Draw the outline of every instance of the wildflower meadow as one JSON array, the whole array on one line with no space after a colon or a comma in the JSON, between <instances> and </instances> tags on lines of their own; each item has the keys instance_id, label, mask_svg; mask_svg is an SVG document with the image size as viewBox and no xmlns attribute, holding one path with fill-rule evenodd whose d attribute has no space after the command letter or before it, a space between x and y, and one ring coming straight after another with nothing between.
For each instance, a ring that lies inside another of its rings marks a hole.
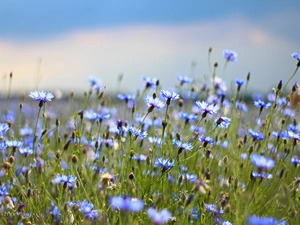
<instances>
[{"instance_id":1,"label":"wildflower meadow","mask_svg":"<svg viewBox=\"0 0 300 225\"><path fill-rule=\"evenodd\" d=\"M208 52L208 65L210 73L207 77L184 75L175 75L169 79L178 79L174 88L168 88L158 78L142 76L139 91L132 90L127 93L109 93L101 83L101 77L87 76L87 91L83 93L72 92L61 97L52 90L34 90L21 96L10 94L13 77L11 73L8 91L1 94L0 137L1 162L0 181L0 224L28 225L33 224L116 224L122 225L151 224L253 225L300 225L300 145L300 121L299 115L300 93L298 83L291 83L300 65L300 56L298 52L291 53L291 60L295 60L295 66L283 77L286 82L280 80L268 94L249 95L247 89L251 84L251 73L238 77L229 84L225 84L226 69L238 61L238 54L231 50L224 50L222 62L212 64L212 48Z\"/></svg>"}]
</instances>

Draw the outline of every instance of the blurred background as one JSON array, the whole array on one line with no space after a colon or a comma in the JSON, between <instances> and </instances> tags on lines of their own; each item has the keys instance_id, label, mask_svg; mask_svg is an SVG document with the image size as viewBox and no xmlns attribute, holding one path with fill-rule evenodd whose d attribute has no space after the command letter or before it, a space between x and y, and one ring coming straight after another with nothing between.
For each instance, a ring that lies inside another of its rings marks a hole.
<instances>
[{"instance_id":1,"label":"blurred background","mask_svg":"<svg viewBox=\"0 0 300 225\"><path fill-rule=\"evenodd\" d=\"M250 91L266 93L281 80L287 81L295 69L297 61L290 56L293 51L300 52L300 0L263 0L242 1L238 0L216 1L193 1L162 0L143 1L137 0L125 1L95 1L59 0L43 1L37 0L13 1L1 1L0 14L0 89L2 93L8 89L9 75L13 71L12 92L27 92L37 89L51 91L56 90L82 92L90 87L88 76L98 76L109 91L116 91L118 75L123 74L121 91L133 93L144 85L141 79L142 75L158 78L164 88L174 87L178 73L200 79L209 76L207 57L209 46L213 49L211 59L212 63L219 62L218 75L222 75L225 61L221 52L225 49L232 49L238 53L238 62L229 63L226 70L225 79L228 83L237 78L246 78L247 73L251 71ZM191 72L191 63L197 66ZM294 82L300 76L299 72L295 77Z\"/></svg>"}]
</instances>

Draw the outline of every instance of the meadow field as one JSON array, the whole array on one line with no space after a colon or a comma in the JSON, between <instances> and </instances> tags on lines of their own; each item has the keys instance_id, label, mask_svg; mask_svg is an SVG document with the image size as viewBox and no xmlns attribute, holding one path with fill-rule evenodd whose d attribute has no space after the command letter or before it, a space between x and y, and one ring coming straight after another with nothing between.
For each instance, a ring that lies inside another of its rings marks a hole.
<instances>
[{"instance_id":1,"label":"meadow field","mask_svg":"<svg viewBox=\"0 0 300 225\"><path fill-rule=\"evenodd\" d=\"M266 90L267 95L253 94L249 100L247 89L251 85L251 74L246 74L227 84L223 81L228 67L237 60L237 53L231 50L224 50L224 67L211 63L211 48L208 52L209 79L184 75L173 75L178 84L171 89L165 89L166 84L160 83L159 78L142 76L140 91L133 90L128 93L108 93L101 83L101 77L87 77L87 84L91 87L84 93L72 92L61 96L52 90L33 90L21 96L10 93L10 86L1 94L0 137L1 162L0 181L0 224L117 224L122 225L141 224L155 224L250 225L299 225L300 195L300 152L299 148L300 132L299 114L300 90L297 83L290 82L296 77L300 62L300 54L293 52L290 60L295 60L295 66L287 74L272 90ZM12 74L8 79L14 79Z\"/></svg>"}]
</instances>

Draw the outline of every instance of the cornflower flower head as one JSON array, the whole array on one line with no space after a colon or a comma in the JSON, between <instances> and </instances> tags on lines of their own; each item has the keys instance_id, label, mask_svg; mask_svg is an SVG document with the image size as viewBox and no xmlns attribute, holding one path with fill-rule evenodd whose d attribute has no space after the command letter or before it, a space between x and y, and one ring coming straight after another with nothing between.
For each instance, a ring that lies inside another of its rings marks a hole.
<instances>
[{"instance_id":1,"label":"cornflower flower head","mask_svg":"<svg viewBox=\"0 0 300 225\"><path fill-rule=\"evenodd\" d=\"M223 49L223 55L226 61L230 61L233 62L237 61L238 56L236 52L232 50L225 49L224 51Z\"/></svg>"},{"instance_id":2,"label":"cornflower flower head","mask_svg":"<svg viewBox=\"0 0 300 225\"><path fill-rule=\"evenodd\" d=\"M144 100L148 107L149 107L148 112L152 112L154 108L159 109L157 110L161 110L165 105L161 100L157 98L153 98L153 96L146 96Z\"/></svg>"},{"instance_id":3,"label":"cornflower flower head","mask_svg":"<svg viewBox=\"0 0 300 225\"><path fill-rule=\"evenodd\" d=\"M100 90L100 87L102 82L100 78L94 76L90 76L89 75L88 80L91 84L92 89L95 90Z\"/></svg>"},{"instance_id":4,"label":"cornflower flower head","mask_svg":"<svg viewBox=\"0 0 300 225\"><path fill-rule=\"evenodd\" d=\"M223 116L219 117L219 118L215 120L214 125L214 126L218 126L218 127L223 129L228 128L231 122L231 118L226 117Z\"/></svg>"},{"instance_id":5,"label":"cornflower flower head","mask_svg":"<svg viewBox=\"0 0 300 225\"><path fill-rule=\"evenodd\" d=\"M232 223L228 221L224 221L220 224L223 225L232 225Z\"/></svg>"},{"instance_id":6,"label":"cornflower flower head","mask_svg":"<svg viewBox=\"0 0 300 225\"><path fill-rule=\"evenodd\" d=\"M278 221L275 219L271 217L258 217L254 215L248 217L248 224L251 225L282 225L286 224L284 220L280 221Z\"/></svg>"},{"instance_id":7,"label":"cornflower flower head","mask_svg":"<svg viewBox=\"0 0 300 225\"><path fill-rule=\"evenodd\" d=\"M52 211L50 213L52 216L58 218L56 217L60 217L61 214L59 208L55 205L53 204L55 203L52 203L53 207Z\"/></svg>"},{"instance_id":8,"label":"cornflower flower head","mask_svg":"<svg viewBox=\"0 0 300 225\"><path fill-rule=\"evenodd\" d=\"M148 139L151 144L160 145L161 143L161 138L153 137L148 137Z\"/></svg>"},{"instance_id":9,"label":"cornflower flower head","mask_svg":"<svg viewBox=\"0 0 300 225\"><path fill-rule=\"evenodd\" d=\"M166 209L164 209L159 212L155 209L154 208L150 208L147 210L147 214L151 219L155 225L160 225L169 221L172 216L170 212Z\"/></svg>"},{"instance_id":10,"label":"cornflower flower head","mask_svg":"<svg viewBox=\"0 0 300 225\"><path fill-rule=\"evenodd\" d=\"M221 207L219 210L215 204L206 204L205 206L208 212L213 212L215 214L223 214L224 212L224 211Z\"/></svg>"},{"instance_id":11,"label":"cornflower flower head","mask_svg":"<svg viewBox=\"0 0 300 225\"><path fill-rule=\"evenodd\" d=\"M260 100L256 100L255 102L254 100L254 105L257 107L261 108L261 110L265 108L265 109L269 108L272 104L270 102L268 103L263 102L265 101Z\"/></svg>"},{"instance_id":12,"label":"cornflower flower head","mask_svg":"<svg viewBox=\"0 0 300 225\"><path fill-rule=\"evenodd\" d=\"M11 141L6 141L6 145L9 147L14 148L20 148L23 144L23 142L21 141L13 140Z\"/></svg>"},{"instance_id":13,"label":"cornflower flower head","mask_svg":"<svg viewBox=\"0 0 300 225\"><path fill-rule=\"evenodd\" d=\"M250 135L251 135L254 140L264 140L264 135L260 132L256 132L251 129L248 130L248 131Z\"/></svg>"},{"instance_id":14,"label":"cornflower flower head","mask_svg":"<svg viewBox=\"0 0 300 225\"><path fill-rule=\"evenodd\" d=\"M247 106L244 102L236 101L235 107L239 110L245 112L249 111L248 110L248 107Z\"/></svg>"},{"instance_id":15,"label":"cornflower flower head","mask_svg":"<svg viewBox=\"0 0 300 225\"><path fill-rule=\"evenodd\" d=\"M147 137L147 133L146 131L142 131L139 129L132 126L130 126L129 129L130 134L134 136L135 136L135 138L139 137L141 139L145 139L143 138Z\"/></svg>"},{"instance_id":16,"label":"cornflower flower head","mask_svg":"<svg viewBox=\"0 0 300 225\"><path fill-rule=\"evenodd\" d=\"M170 160L170 159L157 158L156 160L155 158L154 167L160 167L164 169L162 170L166 170L172 168L174 166L175 162Z\"/></svg>"},{"instance_id":17,"label":"cornflower flower head","mask_svg":"<svg viewBox=\"0 0 300 225\"><path fill-rule=\"evenodd\" d=\"M300 134L299 133L295 133L291 131L288 131L288 137L291 138L289 139L300 140Z\"/></svg>"},{"instance_id":18,"label":"cornflower flower head","mask_svg":"<svg viewBox=\"0 0 300 225\"><path fill-rule=\"evenodd\" d=\"M219 111L219 106L215 105L210 105L207 103L203 101L202 102L198 101L197 100L196 104L198 108L202 111L202 118L205 118L207 114L212 114L210 115L217 113L218 109Z\"/></svg>"},{"instance_id":19,"label":"cornflower flower head","mask_svg":"<svg viewBox=\"0 0 300 225\"><path fill-rule=\"evenodd\" d=\"M250 159L253 165L258 168L261 169L273 169L271 168L275 167L275 161L273 159L267 158L264 156L253 153L250 155Z\"/></svg>"},{"instance_id":20,"label":"cornflower flower head","mask_svg":"<svg viewBox=\"0 0 300 225\"><path fill-rule=\"evenodd\" d=\"M183 112L179 112L179 117L183 119L184 119L186 124L189 122L194 122L197 118L198 117L197 114L190 114Z\"/></svg>"},{"instance_id":21,"label":"cornflower flower head","mask_svg":"<svg viewBox=\"0 0 300 225\"><path fill-rule=\"evenodd\" d=\"M277 132L273 131L272 134L274 136L278 138L280 138L284 140L285 139L289 138L288 133L287 131L281 131Z\"/></svg>"},{"instance_id":22,"label":"cornflower flower head","mask_svg":"<svg viewBox=\"0 0 300 225\"><path fill-rule=\"evenodd\" d=\"M85 200L81 201L83 202L77 202L77 204L79 207L79 211L84 213L85 214L85 218L86 218L90 219L94 221L98 218L98 211L93 209L94 207L95 206L91 203Z\"/></svg>"},{"instance_id":23,"label":"cornflower flower head","mask_svg":"<svg viewBox=\"0 0 300 225\"><path fill-rule=\"evenodd\" d=\"M290 162L295 165L295 166L300 164L300 160L297 156L293 156L295 157L292 157Z\"/></svg>"},{"instance_id":24,"label":"cornflower flower head","mask_svg":"<svg viewBox=\"0 0 300 225\"><path fill-rule=\"evenodd\" d=\"M188 84L192 83L193 80L194 79L187 76L177 75L177 80L181 81L180 82L181 87L183 84Z\"/></svg>"},{"instance_id":25,"label":"cornflower flower head","mask_svg":"<svg viewBox=\"0 0 300 225\"><path fill-rule=\"evenodd\" d=\"M19 130L19 134L22 136L29 136L33 134L33 129L29 127L23 127L25 128L20 128Z\"/></svg>"},{"instance_id":26,"label":"cornflower flower head","mask_svg":"<svg viewBox=\"0 0 300 225\"><path fill-rule=\"evenodd\" d=\"M159 82L157 78L151 78L143 76L142 78L142 82L143 80L146 84L145 88L147 89L148 88L155 88L157 87Z\"/></svg>"},{"instance_id":27,"label":"cornflower flower head","mask_svg":"<svg viewBox=\"0 0 300 225\"><path fill-rule=\"evenodd\" d=\"M191 143L185 142L184 143L179 140L175 139L173 139L173 145L180 148L180 149L185 150L190 150L194 147L190 144Z\"/></svg>"},{"instance_id":28,"label":"cornflower flower head","mask_svg":"<svg viewBox=\"0 0 300 225\"><path fill-rule=\"evenodd\" d=\"M292 52L294 53L291 53L291 56L297 60L300 61L300 54L296 52Z\"/></svg>"},{"instance_id":29,"label":"cornflower flower head","mask_svg":"<svg viewBox=\"0 0 300 225\"><path fill-rule=\"evenodd\" d=\"M1 123L0 126L0 134L1 136L4 135L9 128L9 127L8 123Z\"/></svg>"},{"instance_id":30,"label":"cornflower flower head","mask_svg":"<svg viewBox=\"0 0 300 225\"><path fill-rule=\"evenodd\" d=\"M63 183L65 188L67 185L69 189L73 189L71 188L76 187L76 183L77 177L71 175L65 176L67 175L62 175L58 174L53 180L52 178L52 183L56 184Z\"/></svg>"},{"instance_id":31,"label":"cornflower flower head","mask_svg":"<svg viewBox=\"0 0 300 225\"><path fill-rule=\"evenodd\" d=\"M197 175L195 174L184 174L182 175L183 179L184 179L190 182L195 182L197 178Z\"/></svg>"},{"instance_id":32,"label":"cornflower flower head","mask_svg":"<svg viewBox=\"0 0 300 225\"><path fill-rule=\"evenodd\" d=\"M126 211L138 212L142 210L144 206L144 202L142 200L135 198L128 197L124 196L125 197L119 196L115 196L110 199L110 205L117 210Z\"/></svg>"},{"instance_id":33,"label":"cornflower flower head","mask_svg":"<svg viewBox=\"0 0 300 225\"><path fill-rule=\"evenodd\" d=\"M147 156L142 154L136 156L135 154L132 158L134 160L136 160L140 162L143 162L147 160Z\"/></svg>"},{"instance_id":34,"label":"cornflower flower head","mask_svg":"<svg viewBox=\"0 0 300 225\"><path fill-rule=\"evenodd\" d=\"M118 94L117 96L119 100L124 101L127 103L130 101L135 99L135 95L133 94Z\"/></svg>"},{"instance_id":35,"label":"cornflower flower head","mask_svg":"<svg viewBox=\"0 0 300 225\"><path fill-rule=\"evenodd\" d=\"M264 172L259 173L252 170L251 173L251 177L255 178L268 179L272 179L273 177L273 175L272 174L268 174Z\"/></svg>"},{"instance_id":36,"label":"cornflower flower head","mask_svg":"<svg viewBox=\"0 0 300 225\"><path fill-rule=\"evenodd\" d=\"M179 99L179 95L175 92L165 91L167 90L163 90L161 91L161 95L165 100L166 98L166 104L169 105L170 105L171 100L172 101L176 101L175 100Z\"/></svg>"},{"instance_id":37,"label":"cornflower flower head","mask_svg":"<svg viewBox=\"0 0 300 225\"><path fill-rule=\"evenodd\" d=\"M208 146L206 145L209 144L213 144L214 142L214 141L211 137L207 137L203 135L199 138L200 141L204 143L203 146L204 147Z\"/></svg>"},{"instance_id":38,"label":"cornflower flower head","mask_svg":"<svg viewBox=\"0 0 300 225\"><path fill-rule=\"evenodd\" d=\"M235 83L236 83L238 91L240 91L240 89L244 83L244 80L240 79L236 79Z\"/></svg>"},{"instance_id":39,"label":"cornflower flower head","mask_svg":"<svg viewBox=\"0 0 300 225\"><path fill-rule=\"evenodd\" d=\"M84 118L88 119L86 120L94 121L98 119L98 114L91 109L87 110L86 109L83 113Z\"/></svg>"},{"instance_id":40,"label":"cornflower flower head","mask_svg":"<svg viewBox=\"0 0 300 225\"><path fill-rule=\"evenodd\" d=\"M54 97L54 95L53 94L49 92L39 91L35 90L37 91L30 92L29 96L36 101L40 101L39 106L42 107L44 103L51 101Z\"/></svg>"},{"instance_id":41,"label":"cornflower flower head","mask_svg":"<svg viewBox=\"0 0 300 225\"><path fill-rule=\"evenodd\" d=\"M19 148L19 152L22 154L26 155L27 156L29 154L33 154L33 150L29 148Z\"/></svg>"}]
</instances>

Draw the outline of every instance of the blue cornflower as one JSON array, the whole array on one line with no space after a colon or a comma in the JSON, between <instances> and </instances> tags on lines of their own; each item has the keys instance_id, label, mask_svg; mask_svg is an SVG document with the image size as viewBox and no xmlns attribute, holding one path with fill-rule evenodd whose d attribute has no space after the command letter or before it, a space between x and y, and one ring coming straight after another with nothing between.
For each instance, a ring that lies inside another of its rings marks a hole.
<instances>
[{"instance_id":1,"label":"blue cornflower","mask_svg":"<svg viewBox=\"0 0 300 225\"><path fill-rule=\"evenodd\" d=\"M273 175L272 174L268 174L264 172L260 173L254 172L252 169L251 174L253 178L259 178L263 179L267 178L268 179L272 179L273 177Z\"/></svg>"},{"instance_id":2,"label":"blue cornflower","mask_svg":"<svg viewBox=\"0 0 300 225\"><path fill-rule=\"evenodd\" d=\"M161 143L161 138L153 137L148 137L148 139L151 144L160 145Z\"/></svg>"},{"instance_id":3,"label":"blue cornflower","mask_svg":"<svg viewBox=\"0 0 300 225\"><path fill-rule=\"evenodd\" d=\"M136 160L142 162L147 160L147 156L142 154L139 155L131 157L133 158L131 159Z\"/></svg>"},{"instance_id":4,"label":"blue cornflower","mask_svg":"<svg viewBox=\"0 0 300 225\"><path fill-rule=\"evenodd\" d=\"M6 141L6 145L9 147L14 148L20 148L23 144L23 142L21 141L13 140L11 141Z\"/></svg>"},{"instance_id":5,"label":"blue cornflower","mask_svg":"<svg viewBox=\"0 0 300 225\"><path fill-rule=\"evenodd\" d=\"M26 155L27 156L29 154L33 154L33 150L29 148L19 148L19 152L22 154Z\"/></svg>"},{"instance_id":6,"label":"blue cornflower","mask_svg":"<svg viewBox=\"0 0 300 225\"><path fill-rule=\"evenodd\" d=\"M207 137L203 135L199 138L200 141L204 143L203 146L204 147L208 146L207 145L207 144L211 144L215 142L214 141L211 137Z\"/></svg>"},{"instance_id":7,"label":"blue cornflower","mask_svg":"<svg viewBox=\"0 0 300 225\"><path fill-rule=\"evenodd\" d=\"M9 129L9 125L6 123L1 123L0 126L0 135L5 135L3 134L7 132L6 131Z\"/></svg>"},{"instance_id":8,"label":"blue cornflower","mask_svg":"<svg viewBox=\"0 0 300 225\"><path fill-rule=\"evenodd\" d=\"M300 134L299 133L295 133L291 131L288 131L288 137L291 138L289 139L300 140Z\"/></svg>"},{"instance_id":9,"label":"blue cornflower","mask_svg":"<svg viewBox=\"0 0 300 225\"><path fill-rule=\"evenodd\" d=\"M253 153L250 155L250 159L253 165L258 168L261 169L272 169L275 165L275 161L273 159L267 158L264 156Z\"/></svg>"},{"instance_id":10,"label":"blue cornflower","mask_svg":"<svg viewBox=\"0 0 300 225\"><path fill-rule=\"evenodd\" d=\"M277 132L273 131L272 134L274 136L278 138L285 139L286 139L290 136L288 136L288 132L286 131L281 131Z\"/></svg>"},{"instance_id":11,"label":"blue cornflower","mask_svg":"<svg viewBox=\"0 0 300 225\"><path fill-rule=\"evenodd\" d=\"M291 55L291 56L299 61L300 61L300 54L296 52L293 52Z\"/></svg>"},{"instance_id":12,"label":"blue cornflower","mask_svg":"<svg viewBox=\"0 0 300 225\"><path fill-rule=\"evenodd\" d=\"M88 79L91 84L92 89L95 90L100 90L100 87L102 82L100 78L93 76L89 76Z\"/></svg>"},{"instance_id":13,"label":"blue cornflower","mask_svg":"<svg viewBox=\"0 0 300 225\"><path fill-rule=\"evenodd\" d=\"M244 80L240 79L236 79L235 83L236 83L238 90L238 92L243 84L244 84Z\"/></svg>"},{"instance_id":14,"label":"blue cornflower","mask_svg":"<svg viewBox=\"0 0 300 225\"><path fill-rule=\"evenodd\" d=\"M185 142L184 143L179 140L173 139L173 145L180 148L182 150L190 150L194 147L190 144L191 143Z\"/></svg>"},{"instance_id":15,"label":"blue cornflower","mask_svg":"<svg viewBox=\"0 0 300 225\"><path fill-rule=\"evenodd\" d=\"M257 107L260 107L261 109L265 108L265 109L269 108L272 104L269 102L270 103L265 103L265 102L261 100L257 100L253 102L255 103L253 104Z\"/></svg>"},{"instance_id":16,"label":"blue cornflower","mask_svg":"<svg viewBox=\"0 0 300 225\"><path fill-rule=\"evenodd\" d=\"M206 204L205 206L208 212L213 212L215 214L223 214L224 212L224 211L221 207L219 210L215 204Z\"/></svg>"},{"instance_id":17,"label":"blue cornflower","mask_svg":"<svg viewBox=\"0 0 300 225\"><path fill-rule=\"evenodd\" d=\"M77 202L77 204L79 207L79 211L84 213L85 214L85 218L86 218L90 219L94 221L98 218L98 211L93 209L94 207L95 206L91 203L85 200L81 201L83 202Z\"/></svg>"},{"instance_id":18,"label":"blue cornflower","mask_svg":"<svg viewBox=\"0 0 300 225\"><path fill-rule=\"evenodd\" d=\"M235 106L238 110L246 112L248 111L248 107L247 106L244 102L236 101L236 102Z\"/></svg>"},{"instance_id":19,"label":"blue cornflower","mask_svg":"<svg viewBox=\"0 0 300 225\"><path fill-rule=\"evenodd\" d=\"M293 124L289 124L288 128L290 132L291 131L295 133L299 133L300 131L300 125L296 125L296 126Z\"/></svg>"},{"instance_id":20,"label":"blue cornflower","mask_svg":"<svg viewBox=\"0 0 300 225\"><path fill-rule=\"evenodd\" d=\"M183 174L182 177L183 175L183 179L185 179L190 182L195 182L197 178L197 175L195 174Z\"/></svg>"},{"instance_id":21,"label":"blue cornflower","mask_svg":"<svg viewBox=\"0 0 300 225\"><path fill-rule=\"evenodd\" d=\"M291 163L297 165L299 165L300 163L300 159L297 157L295 156L291 158Z\"/></svg>"},{"instance_id":22,"label":"blue cornflower","mask_svg":"<svg viewBox=\"0 0 300 225\"><path fill-rule=\"evenodd\" d=\"M223 221L221 225L232 225L232 223L228 221Z\"/></svg>"},{"instance_id":23,"label":"blue cornflower","mask_svg":"<svg viewBox=\"0 0 300 225\"><path fill-rule=\"evenodd\" d=\"M207 114L211 114L211 115L215 113L219 110L219 106L215 105L210 105L207 103L203 101L202 102L198 101L197 100L196 104L198 107L199 108L202 110L202 116L203 118L206 117Z\"/></svg>"},{"instance_id":24,"label":"blue cornflower","mask_svg":"<svg viewBox=\"0 0 300 225\"><path fill-rule=\"evenodd\" d=\"M146 88L156 88L156 87L158 83L158 79L156 78L151 78L143 76L142 79L146 84Z\"/></svg>"},{"instance_id":25,"label":"blue cornflower","mask_svg":"<svg viewBox=\"0 0 300 225\"><path fill-rule=\"evenodd\" d=\"M133 100L135 99L135 95L133 94L118 94L117 96L119 100L124 101L127 103L128 101Z\"/></svg>"},{"instance_id":26,"label":"blue cornflower","mask_svg":"<svg viewBox=\"0 0 300 225\"><path fill-rule=\"evenodd\" d=\"M154 224L159 225L169 221L172 215L171 214L168 210L164 209L159 212L155 209L153 208L149 208L147 211L148 216L150 217Z\"/></svg>"},{"instance_id":27,"label":"blue cornflower","mask_svg":"<svg viewBox=\"0 0 300 225\"><path fill-rule=\"evenodd\" d=\"M157 98L153 98L152 96L146 96L144 100L148 107L149 107L148 112L152 112L153 109L156 108L159 110L163 108L165 105L161 100Z\"/></svg>"},{"instance_id":28,"label":"blue cornflower","mask_svg":"<svg viewBox=\"0 0 300 225\"><path fill-rule=\"evenodd\" d=\"M190 114L190 115L184 112L179 112L179 116L185 120L185 123L192 122L194 122L197 118L198 117L197 114Z\"/></svg>"},{"instance_id":29,"label":"blue cornflower","mask_svg":"<svg viewBox=\"0 0 300 225\"><path fill-rule=\"evenodd\" d=\"M130 131L131 135L135 136L135 138L140 137L138 138L143 139L147 136L147 132L145 131L141 131L141 130L136 128L132 126L129 127L129 133Z\"/></svg>"},{"instance_id":30,"label":"blue cornflower","mask_svg":"<svg viewBox=\"0 0 300 225\"><path fill-rule=\"evenodd\" d=\"M251 129L248 130L248 131L250 135L251 135L254 140L264 140L264 135L260 132L256 132Z\"/></svg>"},{"instance_id":31,"label":"blue cornflower","mask_svg":"<svg viewBox=\"0 0 300 225\"><path fill-rule=\"evenodd\" d=\"M248 224L251 225L279 225L276 219L275 219L271 217L261 217L253 216L249 216L248 219Z\"/></svg>"},{"instance_id":32,"label":"blue cornflower","mask_svg":"<svg viewBox=\"0 0 300 225\"><path fill-rule=\"evenodd\" d=\"M102 114L98 114L98 120L101 122L104 120L109 118L110 117L110 113L100 113Z\"/></svg>"},{"instance_id":33,"label":"blue cornflower","mask_svg":"<svg viewBox=\"0 0 300 225\"><path fill-rule=\"evenodd\" d=\"M228 61L234 62L237 61L238 56L236 52L232 50L225 49L224 51L223 49L223 54L224 58Z\"/></svg>"},{"instance_id":34,"label":"blue cornflower","mask_svg":"<svg viewBox=\"0 0 300 225\"><path fill-rule=\"evenodd\" d=\"M53 180L52 178L52 183L56 184L63 183L65 187L66 184L71 190L74 187L76 187L76 183L77 177L70 175L69 176L63 175L58 174Z\"/></svg>"},{"instance_id":35,"label":"blue cornflower","mask_svg":"<svg viewBox=\"0 0 300 225\"><path fill-rule=\"evenodd\" d=\"M21 136L29 136L33 134L33 129L29 127L23 127L25 128L20 128L19 133Z\"/></svg>"},{"instance_id":36,"label":"blue cornflower","mask_svg":"<svg viewBox=\"0 0 300 225\"><path fill-rule=\"evenodd\" d=\"M186 83L187 84L192 83L193 80L194 79L187 76L177 75L177 80L181 81L180 82L180 85L182 85Z\"/></svg>"},{"instance_id":37,"label":"blue cornflower","mask_svg":"<svg viewBox=\"0 0 300 225\"><path fill-rule=\"evenodd\" d=\"M48 102L52 100L53 97L54 99L54 95L53 94L49 92L39 91L32 91L34 92L30 92L29 96L34 99L34 100L39 101L42 103Z\"/></svg>"},{"instance_id":38,"label":"blue cornflower","mask_svg":"<svg viewBox=\"0 0 300 225\"><path fill-rule=\"evenodd\" d=\"M49 213L54 217L59 217L61 215L60 211L57 206L53 204L54 205L52 211Z\"/></svg>"},{"instance_id":39,"label":"blue cornflower","mask_svg":"<svg viewBox=\"0 0 300 225\"><path fill-rule=\"evenodd\" d=\"M162 90L161 92L161 96L167 100L166 104L169 105L170 105L171 100L172 101L176 101L175 100L179 99L179 95L175 92L165 91L167 90Z\"/></svg>"},{"instance_id":40,"label":"blue cornflower","mask_svg":"<svg viewBox=\"0 0 300 225\"><path fill-rule=\"evenodd\" d=\"M110 203L112 207L118 210L137 212L138 212L142 210L144 206L144 202L142 200L135 198L128 197L124 196L125 197L119 196L115 196L110 199Z\"/></svg>"},{"instance_id":41,"label":"blue cornflower","mask_svg":"<svg viewBox=\"0 0 300 225\"><path fill-rule=\"evenodd\" d=\"M169 169L173 167L175 162L174 162L169 159L157 158L156 160L155 158L154 167L162 167L164 169Z\"/></svg>"},{"instance_id":42,"label":"blue cornflower","mask_svg":"<svg viewBox=\"0 0 300 225\"><path fill-rule=\"evenodd\" d=\"M226 117L222 116L215 120L214 125L224 129L229 127L229 126L231 122L231 118Z\"/></svg>"},{"instance_id":43,"label":"blue cornflower","mask_svg":"<svg viewBox=\"0 0 300 225\"><path fill-rule=\"evenodd\" d=\"M0 196L5 196L9 194L7 186L3 183L0 187Z\"/></svg>"}]
</instances>

